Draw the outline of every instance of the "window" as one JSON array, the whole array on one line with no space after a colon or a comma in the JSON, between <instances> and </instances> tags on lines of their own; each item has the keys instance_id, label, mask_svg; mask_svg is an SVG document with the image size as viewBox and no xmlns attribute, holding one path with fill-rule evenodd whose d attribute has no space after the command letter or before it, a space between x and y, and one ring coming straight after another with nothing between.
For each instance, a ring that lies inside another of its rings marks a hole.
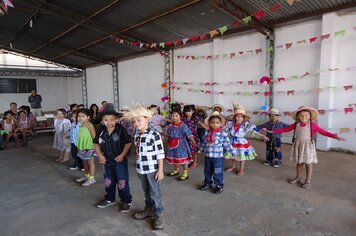
<instances>
[{"instance_id":1,"label":"window","mask_svg":"<svg viewBox=\"0 0 356 236\"><path fill-rule=\"evenodd\" d=\"M0 93L31 93L31 91L32 89L36 89L36 79L12 79L0 78Z\"/></svg>"}]
</instances>

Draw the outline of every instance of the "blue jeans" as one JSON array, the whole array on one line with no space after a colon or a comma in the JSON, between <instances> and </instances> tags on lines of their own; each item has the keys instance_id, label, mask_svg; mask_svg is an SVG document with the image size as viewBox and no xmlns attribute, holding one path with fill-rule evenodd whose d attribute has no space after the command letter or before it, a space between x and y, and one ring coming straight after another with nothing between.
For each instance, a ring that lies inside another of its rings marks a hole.
<instances>
[{"instance_id":1,"label":"blue jeans","mask_svg":"<svg viewBox=\"0 0 356 236\"><path fill-rule=\"evenodd\" d=\"M212 179L214 180L214 184L217 186L222 187L224 186L223 181L223 173L224 159L223 157L219 158L217 158L205 157L204 166L204 176L205 174L204 184L212 185L213 182Z\"/></svg>"},{"instance_id":2,"label":"blue jeans","mask_svg":"<svg viewBox=\"0 0 356 236\"><path fill-rule=\"evenodd\" d=\"M77 155L78 150L74 143L71 143L71 155L74 161L74 166L79 167L77 168L82 169L84 168L83 163L83 162Z\"/></svg>"},{"instance_id":3,"label":"blue jeans","mask_svg":"<svg viewBox=\"0 0 356 236\"><path fill-rule=\"evenodd\" d=\"M278 159L280 162L282 159L282 153L280 149L282 144L280 138L272 138L270 141L266 142L266 159L268 162L272 162L274 159ZM280 150L277 152L276 148Z\"/></svg>"},{"instance_id":4,"label":"blue jeans","mask_svg":"<svg viewBox=\"0 0 356 236\"><path fill-rule=\"evenodd\" d=\"M123 203L132 203L132 196L130 192L128 167L127 158L125 157L123 161L119 163L114 160L107 160L105 165L103 167L105 189L106 193L105 200L111 201L115 201L116 191L116 186L118 189L118 194L120 198Z\"/></svg>"},{"instance_id":5,"label":"blue jeans","mask_svg":"<svg viewBox=\"0 0 356 236\"><path fill-rule=\"evenodd\" d=\"M160 183L155 180L156 171L151 173L147 174L139 174L138 172L138 176L141 182L143 190L145 194L145 204L147 208L153 208L155 216L156 215L160 215L163 213L164 209L162 203L162 199L160 187Z\"/></svg>"}]
</instances>

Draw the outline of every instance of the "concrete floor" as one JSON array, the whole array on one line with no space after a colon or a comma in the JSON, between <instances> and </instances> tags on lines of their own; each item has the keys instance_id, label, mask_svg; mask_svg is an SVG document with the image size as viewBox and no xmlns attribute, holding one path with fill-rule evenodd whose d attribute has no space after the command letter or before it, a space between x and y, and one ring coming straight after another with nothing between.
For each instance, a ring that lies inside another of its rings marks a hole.
<instances>
[{"instance_id":1,"label":"concrete floor","mask_svg":"<svg viewBox=\"0 0 356 236\"><path fill-rule=\"evenodd\" d=\"M171 177L166 177L162 183L166 220L166 228L162 231L152 231L149 220L139 221L133 219L133 212L143 207L143 193L134 169L134 157L130 162L130 175L131 191L134 198L131 213L120 213L117 206L104 209L95 208L95 204L103 199L104 192L101 168L99 166L96 176L98 183L90 187L81 187L73 181L81 172L68 170L70 163L62 164L56 163L57 153L51 147L53 138L44 134L35 138L27 148L13 149L0 152L0 235L120 235L282 235L356 235L356 156L347 154L331 152L318 152L319 164L315 165L315 169L312 189L308 190L287 183L287 178L294 175L294 164L289 161L288 156L290 145L284 145L285 161L283 167L277 169L263 165L264 143L257 141L252 141L260 157L256 160L247 163L247 172L245 176L239 177L231 173L225 174L225 191L220 195L197 190L203 178L202 157L198 169L190 171L190 179L182 183ZM165 165L167 172L170 166Z\"/></svg>"}]
</instances>

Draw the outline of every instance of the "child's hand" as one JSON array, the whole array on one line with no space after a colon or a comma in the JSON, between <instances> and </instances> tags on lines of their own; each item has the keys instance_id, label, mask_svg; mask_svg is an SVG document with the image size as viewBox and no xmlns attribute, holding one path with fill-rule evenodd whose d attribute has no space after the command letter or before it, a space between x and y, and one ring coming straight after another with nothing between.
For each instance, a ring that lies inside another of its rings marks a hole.
<instances>
[{"instance_id":1,"label":"child's hand","mask_svg":"<svg viewBox=\"0 0 356 236\"><path fill-rule=\"evenodd\" d=\"M155 180L158 182L160 182L162 179L163 181L164 175L163 171L157 171L156 173Z\"/></svg>"},{"instance_id":2,"label":"child's hand","mask_svg":"<svg viewBox=\"0 0 356 236\"><path fill-rule=\"evenodd\" d=\"M274 133L272 132L274 131L270 130L265 129L264 131L268 133Z\"/></svg>"},{"instance_id":3,"label":"child's hand","mask_svg":"<svg viewBox=\"0 0 356 236\"><path fill-rule=\"evenodd\" d=\"M124 158L124 156L122 155L120 155L118 156L114 159L116 162L122 162Z\"/></svg>"},{"instance_id":4,"label":"child's hand","mask_svg":"<svg viewBox=\"0 0 356 236\"><path fill-rule=\"evenodd\" d=\"M334 139L337 139L339 141L346 141L346 139L338 136Z\"/></svg>"},{"instance_id":5,"label":"child's hand","mask_svg":"<svg viewBox=\"0 0 356 236\"><path fill-rule=\"evenodd\" d=\"M263 138L265 142L267 142L271 140L266 136L263 137Z\"/></svg>"},{"instance_id":6,"label":"child's hand","mask_svg":"<svg viewBox=\"0 0 356 236\"><path fill-rule=\"evenodd\" d=\"M99 156L98 157L99 163L103 165L106 164L106 160L105 156L101 155Z\"/></svg>"}]
</instances>

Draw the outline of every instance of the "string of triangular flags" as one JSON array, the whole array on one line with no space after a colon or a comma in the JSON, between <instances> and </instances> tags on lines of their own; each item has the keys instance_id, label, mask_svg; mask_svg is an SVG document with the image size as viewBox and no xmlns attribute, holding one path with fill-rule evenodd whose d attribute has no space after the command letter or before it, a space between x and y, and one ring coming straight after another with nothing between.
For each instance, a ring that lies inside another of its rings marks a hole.
<instances>
[{"instance_id":1,"label":"string of triangular flags","mask_svg":"<svg viewBox=\"0 0 356 236\"><path fill-rule=\"evenodd\" d=\"M209 87L207 86L236 85L249 85L249 86L262 84L265 85L273 83L280 83L293 80L305 79L319 74L324 73L339 71L344 71L348 72L354 70L356 70L356 65L354 66L349 66L341 68L335 67L336 68L321 69L313 73L307 72L306 72L301 75L283 76L278 76L280 77L274 79L267 76L263 76L258 80L239 81L217 82L175 82L171 82L170 85L199 85ZM163 84L161 84L162 88L169 85Z\"/></svg>"},{"instance_id":2,"label":"string of triangular flags","mask_svg":"<svg viewBox=\"0 0 356 236\"><path fill-rule=\"evenodd\" d=\"M238 56L251 55L263 55L264 50L267 52L275 50L273 47L270 47L266 49L259 48L247 50L241 50L237 52L233 52L221 54L213 55L175 55L175 58L183 60L206 60L229 59L233 59ZM356 32L356 25L354 27L337 31L332 34L331 33L318 36L314 36L307 39L303 39L292 42L288 42L283 44L276 45L275 49L284 49L288 50L294 45L307 45L314 44L319 41L322 42L329 39L342 37L346 35L347 32Z\"/></svg>"},{"instance_id":3,"label":"string of triangular flags","mask_svg":"<svg viewBox=\"0 0 356 236\"><path fill-rule=\"evenodd\" d=\"M259 20L263 18L267 13L275 13L284 7L283 4L284 2L291 6L296 2L300 2L303 0L283 0L273 4L241 19L242 20L236 21L231 23L202 34L181 39L172 40L163 42L149 42L133 41L127 40L123 38L115 36L112 36L112 40L117 43L122 45L126 45L134 47L147 48L154 48L163 49L167 48L176 47L180 45L184 45L188 43L191 43L204 40L208 38L215 38L223 35L230 30L235 29L243 25L247 25L251 23L253 18Z\"/></svg>"},{"instance_id":4,"label":"string of triangular flags","mask_svg":"<svg viewBox=\"0 0 356 236\"><path fill-rule=\"evenodd\" d=\"M12 0L0 0L0 16L4 15L4 14L8 13L8 8L14 8L14 6L12 2Z\"/></svg>"},{"instance_id":5,"label":"string of triangular flags","mask_svg":"<svg viewBox=\"0 0 356 236\"><path fill-rule=\"evenodd\" d=\"M224 91L208 90L201 89L189 87L183 87L172 85L170 87L175 90L178 91L183 91L200 93L207 94L224 95L245 96L271 96L272 92L267 91L244 91L228 92ZM346 91L350 91L356 88L356 85L345 85L341 87L331 86L323 88L304 89L300 90L283 90L285 91L279 90L272 93L282 95L287 95L287 96L299 94L305 94L314 93L318 94L323 91L330 90L334 91L339 88L343 88Z\"/></svg>"}]
</instances>

